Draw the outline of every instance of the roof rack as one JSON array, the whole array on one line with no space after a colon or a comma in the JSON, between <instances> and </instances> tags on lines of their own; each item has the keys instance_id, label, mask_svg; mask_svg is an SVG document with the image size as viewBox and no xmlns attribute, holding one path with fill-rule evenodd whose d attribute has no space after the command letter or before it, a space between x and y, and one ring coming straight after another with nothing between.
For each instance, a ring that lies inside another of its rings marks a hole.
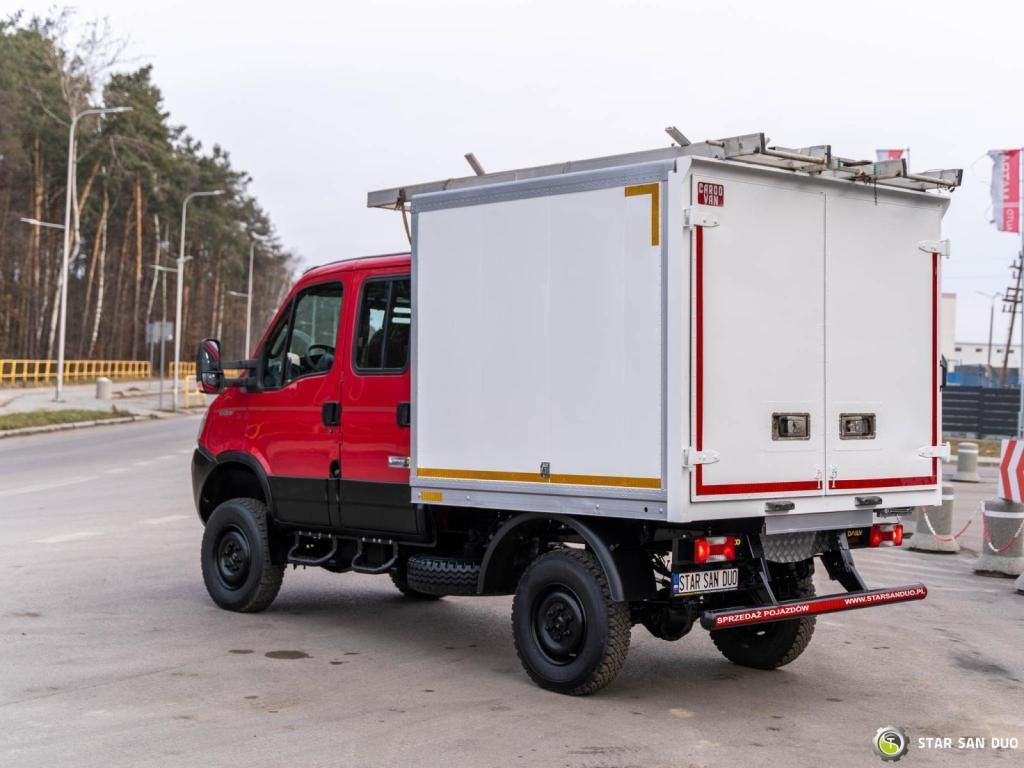
<instances>
[{"instance_id":1,"label":"roof rack","mask_svg":"<svg viewBox=\"0 0 1024 768\"><path fill-rule=\"evenodd\" d=\"M592 170L690 156L708 157L782 169L796 172L917 191L940 190L952 191L962 183L962 169L931 170L920 174L909 173L904 159L879 161L857 160L832 155L831 145L819 145L797 149L768 145L765 134L757 133L695 143L690 143L675 127L666 131L681 144L664 148L450 179L368 192L367 207L401 210L415 195Z\"/></svg>"}]
</instances>

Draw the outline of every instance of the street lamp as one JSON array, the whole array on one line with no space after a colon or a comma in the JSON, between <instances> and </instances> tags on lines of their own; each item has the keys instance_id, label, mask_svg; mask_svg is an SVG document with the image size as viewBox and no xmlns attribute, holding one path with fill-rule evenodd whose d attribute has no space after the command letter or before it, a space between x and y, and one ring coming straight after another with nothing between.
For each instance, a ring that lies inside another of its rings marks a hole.
<instances>
[{"instance_id":1,"label":"street lamp","mask_svg":"<svg viewBox=\"0 0 1024 768\"><path fill-rule=\"evenodd\" d=\"M226 292L232 296L247 299L246 306L247 317L245 339L245 349L244 353L246 357L250 354L252 309L253 285L253 276L254 254L256 244L254 240L250 245L248 276L248 287L246 293L230 290Z\"/></svg>"},{"instance_id":2,"label":"street lamp","mask_svg":"<svg viewBox=\"0 0 1024 768\"><path fill-rule=\"evenodd\" d=\"M173 410L177 411L180 382L180 356L183 296L183 271L185 260L185 252L187 209L188 204L193 198L200 197L218 196L224 194L226 190L218 189L219 190L192 192L185 197L182 206L179 258L177 262L176 299L176 316L174 332L175 351L174 356L174 381Z\"/></svg>"},{"instance_id":3,"label":"street lamp","mask_svg":"<svg viewBox=\"0 0 1024 768\"><path fill-rule=\"evenodd\" d=\"M995 300L1003 295L999 292L990 294L982 291L976 291L976 293L990 299L991 300L990 311L990 321L987 356L987 374L991 376L991 362L993 337L994 311Z\"/></svg>"},{"instance_id":4,"label":"street lamp","mask_svg":"<svg viewBox=\"0 0 1024 768\"><path fill-rule=\"evenodd\" d=\"M69 259L72 193L73 186L76 182L75 171L75 130L80 118L90 115L116 114L130 111L132 107L114 107L110 108L91 108L73 115L69 131L69 140L65 210L62 266L60 278L59 336L55 401L62 401L67 310L67 275L69 267Z\"/></svg>"}]
</instances>

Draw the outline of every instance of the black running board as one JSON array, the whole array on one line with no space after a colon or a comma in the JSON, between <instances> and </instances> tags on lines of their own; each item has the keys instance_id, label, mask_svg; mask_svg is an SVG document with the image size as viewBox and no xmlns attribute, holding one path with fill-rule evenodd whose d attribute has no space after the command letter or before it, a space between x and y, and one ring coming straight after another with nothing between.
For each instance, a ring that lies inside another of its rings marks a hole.
<instances>
[{"instance_id":1,"label":"black running board","mask_svg":"<svg viewBox=\"0 0 1024 768\"><path fill-rule=\"evenodd\" d=\"M780 621L821 614L832 613L876 606L924 599L927 595L927 588L921 582L903 586L843 593L813 598L784 601L768 606L755 606L706 611L702 613L700 623L705 629L714 630Z\"/></svg>"}]
</instances>

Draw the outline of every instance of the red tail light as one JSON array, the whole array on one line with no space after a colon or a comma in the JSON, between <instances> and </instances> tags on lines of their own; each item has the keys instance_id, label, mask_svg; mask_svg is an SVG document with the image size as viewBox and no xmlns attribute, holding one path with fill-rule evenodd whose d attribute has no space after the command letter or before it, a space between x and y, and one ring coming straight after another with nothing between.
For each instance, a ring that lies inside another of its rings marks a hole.
<instances>
[{"instance_id":1,"label":"red tail light","mask_svg":"<svg viewBox=\"0 0 1024 768\"><path fill-rule=\"evenodd\" d=\"M902 524L876 524L871 527L868 541L869 547L879 547L884 544L888 544L892 546L901 546L903 539L903 528Z\"/></svg>"},{"instance_id":2,"label":"red tail light","mask_svg":"<svg viewBox=\"0 0 1024 768\"><path fill-rule=\"evenodd\" d=\"M694 559L695 563L703 563L707 561L710 555L710 545L708 539L704 538L698 538L694 540Z\"/></svg>"},{"instance_id":3,"label":"red tail light","mask_svg":"<svg viewBox=\"0 0 1024 768\"><path fill-rule=\"evenodd\" d=\"M702 537L694 540L694 563L731 561L735 559L735 539L730 536L719 536L717 537Z\"/></svg>"}]
</instances>

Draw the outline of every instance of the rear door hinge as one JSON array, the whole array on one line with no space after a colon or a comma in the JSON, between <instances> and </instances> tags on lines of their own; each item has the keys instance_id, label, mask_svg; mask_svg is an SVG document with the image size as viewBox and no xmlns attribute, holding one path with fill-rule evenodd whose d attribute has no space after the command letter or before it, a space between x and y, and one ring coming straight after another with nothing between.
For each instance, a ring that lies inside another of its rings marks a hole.
<instances>
[{"instance_id":1,"label":"rear door hinge","mask_svg":"<svg viewBox=\"0 0 1024 768\"><path fill-rule=\"evenodd\" d=\"M698 206L694 206L684 209L684 229L691 229L697 226L706 227L715 227L719 226L719 221L716 214L704 207Z\"/></svg>"},{"instance_id":2,"label":"rear door hinge","mask_svg":"<svg viewBox=\"0 0 1024 768\"><path fill-rule=\"evenodd\" d=\"M918 249L924 252L931 253L936 253L943 257L950 258L950 239L943 239L941 240L923 240L918 243Z\"/></svg>"},{"instance_id":3,"label":"rear door hinge","mask_svg":"<svg viewBox=\"0 0 1024 768\"><path fill-rule=\"evenodd\" d=\"M719 462L720 458L719 452L714 450L703 450L699 451L691 447L689 447L683 450L683 464L684 468L692 468L698 465L704 465L713 464Z\"/></svg>"},{"instance_id":4,"label":"rear door hinge","mask_svg":"<svg viewBox=\"0 0 1024 768\"><path fill-rule=\"evenodd\" d=\"M951 450L949 442L935 446L926 446L918 449L918 456L927 459L937 458L948 462L951 458Z\"/></svg>"}]
</instances>

